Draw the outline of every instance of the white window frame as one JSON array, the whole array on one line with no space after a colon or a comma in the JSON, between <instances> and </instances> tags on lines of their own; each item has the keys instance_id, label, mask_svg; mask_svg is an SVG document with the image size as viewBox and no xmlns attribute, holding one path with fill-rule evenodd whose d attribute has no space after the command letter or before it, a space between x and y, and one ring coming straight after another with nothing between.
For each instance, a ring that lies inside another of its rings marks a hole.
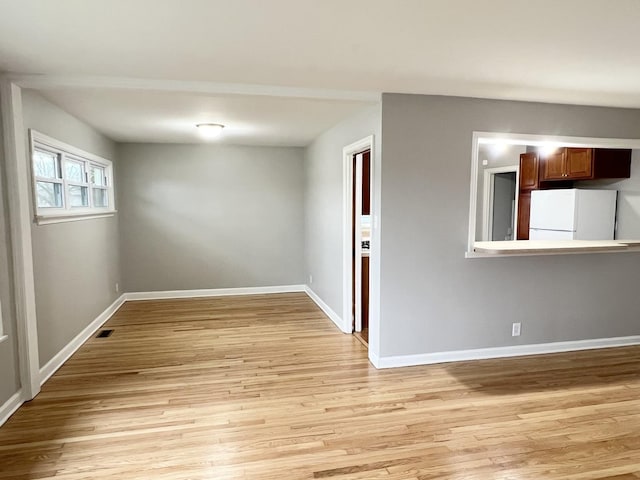
<instances>
[{"instance_id":1,"label":"white window frame","mask_svg":"<svg viewBox=\"0 0 640 480\"><path fill-rule=\"evenodd\" d=\"M111 161L62 142L30 128L30 160L32 183L34 217L37 224L41 225L45 224L65 222L112 216L116 213L113 174L113 165ZM36 148L59 155L61 179L52 179L36 176L34 165L34 155ZM62 185L62 198L63 204L61 208L51 207L38 207L37 181L44 182L58 183ZM71 207L70 202L69 187L74 186L87 188L87 206L77 207ZM67 160L83 163L83 182L67 179L65 172L65 162ZM93 165L104 169L106 186L95 185L91 182L90 173ZM108 207L103 207L94 206L93 190L107 190Z\"/></svg>"}]
</instances>

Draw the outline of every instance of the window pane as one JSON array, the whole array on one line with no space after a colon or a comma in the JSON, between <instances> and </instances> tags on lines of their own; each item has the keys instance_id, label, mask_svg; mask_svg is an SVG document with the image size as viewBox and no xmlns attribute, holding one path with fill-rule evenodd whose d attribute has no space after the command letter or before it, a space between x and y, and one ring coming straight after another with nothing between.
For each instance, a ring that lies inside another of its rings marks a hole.
<instances>
[{"instance_id":1,"label":"window pane","mask_svg":"<svg viewBox=\"0 0 640 480\"><path fill-rule=\"evenodd\" d=\"M71 207L84 207L88 206L88 187L77 186L73 185L69 185L68 188L69 198L69 202Z\"/></svg>"},{"instance_id":2,"label":"window pane","mask_svg":"<svg viewBox=\"0 0 640 480\"><path fill-rule=\"evenodd\" d=\"M45 182L41 182L37 182L37 205L41 208L62 208L63 206L62 185L57 183Z\"/></svg>"},{"instance_id":3,"label":"window pane","mask_svg":"<svg viewBox=\"0 0 640 480\"><path fill-rule=\"evenodd\" d=\"M84 172L84 167L83 163L69 160L65 160L65 177L67 181L85 183Z\"/></svg>"},{"instance_id":4,"label":"window pane","mask_svg":"<svg viewBox=\"0 0 640 480\"><path fill-rule=\"evenodd\" d=\"M105 168L92 165L91 168L91 184L99 186L106 186Z\"/></svg>"},{"instance_id":5,"label":"window pane","mask_svg":"<svg viewBox=\"0 0 640 480\"><path fill-rule=\"evenodd\" d=\"M105 189L93 188L93 203L94 207L108 207L108 201L107 190Z\"/></svg>"},{"instance_id":6,"label":"window pane","mask_svg":"<svg viewBox=\"0 0 640 480\"><path fill-rule=\"evenodd\" d=\"M33 156L34 174L38 177L53 178L57 179L60 178L60 166L59 157L57 154L35 149Z\"/></svg>"}]
</instances>

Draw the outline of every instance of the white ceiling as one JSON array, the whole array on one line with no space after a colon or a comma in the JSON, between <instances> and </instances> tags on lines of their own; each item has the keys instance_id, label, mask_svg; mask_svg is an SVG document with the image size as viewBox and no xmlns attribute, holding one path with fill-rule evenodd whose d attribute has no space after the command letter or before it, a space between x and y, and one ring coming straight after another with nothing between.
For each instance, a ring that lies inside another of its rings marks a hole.
<instances>
[{"instance_id":1,"label":"white ceiling","mask_svg":"<svg viewBox=\"0 0 640 480\"><path fill-rule=\"evenodd\" d=\"M204 141L195 127L196 123L220 123L226 126L216 143L280 146L306 146L321 133L345 118L372 104L359 101L325 100L281 97L240 95L211 95L188 93L141 91L134 90L58 88L40 90L40 94L73 115L84 120L102 133L119 142L190 143Z\"/></svg>"},{"instance_id":2,"label":"white ceiling","mask_svg":"<svg viewBox=\"0 0 640 480\"><path fill-rule=\"evenodd\" d=\"M640 107L640 29L636 26L640 15L639 0L315 0L62 0L0 0L0 70L26 73L248 84L373 92L393 92L441 94L583 104Z\"/></svg>"}]
</instances>

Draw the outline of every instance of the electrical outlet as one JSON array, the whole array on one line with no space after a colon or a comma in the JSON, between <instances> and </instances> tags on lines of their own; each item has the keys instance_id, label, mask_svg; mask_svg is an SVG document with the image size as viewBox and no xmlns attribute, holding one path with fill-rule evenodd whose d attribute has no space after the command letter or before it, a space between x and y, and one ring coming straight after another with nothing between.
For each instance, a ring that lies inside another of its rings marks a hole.
<instances>
[{"instance_id":1,"label":"electrical outlet","mask_svg":"<svg viewBox=\"0 0 640 480\"><path fill-rule=\"evenodd\" d=\"M309 284L312 284L313 282L313 276L311 275L309 275Z\"/></svg>"},{"instance_id":2,"label":"electrical outlet","mask_svg":"<svg viewBox=\"0 0 640 480\"><path fill-rule=\"evenodd\" d=\"M521 323L519 322L512 324L512 336L520 336L521 334Z\"/></svg>"},{"instance_id":3,"label":"electrical outlet","mask_svg":"<svg viewBox=\"0 0 640 480\"><path fill-rule=\"evenodd\" d=\"M119 288L119 284L117 283L115 283L115 292L118 293L119 293L120 289Z\"/></svg>"}]
</instances>

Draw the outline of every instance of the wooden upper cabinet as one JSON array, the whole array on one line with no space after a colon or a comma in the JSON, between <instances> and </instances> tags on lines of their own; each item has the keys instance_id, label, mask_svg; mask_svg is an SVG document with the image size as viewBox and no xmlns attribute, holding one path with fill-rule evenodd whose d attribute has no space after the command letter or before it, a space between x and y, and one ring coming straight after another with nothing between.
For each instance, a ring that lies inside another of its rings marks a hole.
<instances>
[{"instance_id":1,"label":"wooden upper cabinet","mask_svg":"<svg viewBox=\"0 0 640 480\"><path fill-rule=\"evenodd\" d=\"M528 190L537 189L539 184L539 161L537 153L524 153L520 155L520 184L519 186L520 190Z\"/></svg>"},{"instance_id":2,"label":"wooden upper cabinet","mask_svg":"<svg viewBox=\"0 0 640 480\"><path fill-rule=\"evenodd\" d=\"M593 175L593 149L587 148L567 148L565 167L566 177L572 179L590 179Z\"/></svg>"},{"instance_id":3,"label":"wooden upper cabinet","mask_svg":"<svg viewBox=\"0 0 640 480\"><path fill-rule=\"evenodd\" d=\"M547 154L541 157L542 168L541 169L541 180L545 181L552 180L566 180L566 166L567 148L560 148L555 151Z\"/></svg>"},{"instance_id":4,"label":"wooden upper cabinet","mask_svg":"<svg viewBox=\"0 0 640 480\"><path fill-rule=\"evenodd\" d=\"M569 180L591 180L609 178L630 178L631 150L615 149L569 148L559 148L554 152L540 157L540 181Z\"/></svg>"}]
</instances>

